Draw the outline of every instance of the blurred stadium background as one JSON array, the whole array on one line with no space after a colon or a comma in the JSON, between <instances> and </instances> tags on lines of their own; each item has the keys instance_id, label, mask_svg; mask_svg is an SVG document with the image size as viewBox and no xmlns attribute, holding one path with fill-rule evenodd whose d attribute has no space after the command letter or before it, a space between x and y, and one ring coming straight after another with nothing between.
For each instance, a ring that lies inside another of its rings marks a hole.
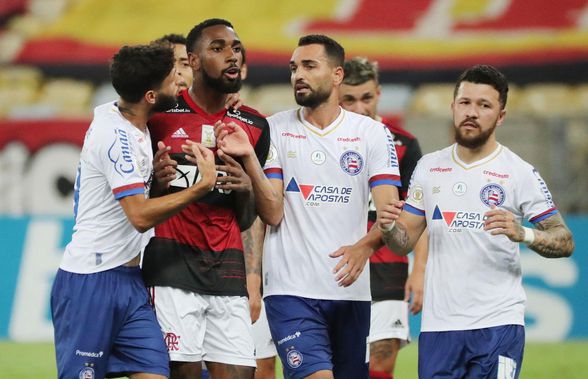
<instances>
[{"instance_id":1,"label":"blurred stadium background","mask_svg":"<svg viewBox=\"0 0 588 379\"><path fill-rule=\"evenodd\" d=\"M287 63L300 35L325 32L343 44L349 57L363 55L380 62L382 91L380 114L395 118L419 138L424 153L450 144L450 105L455 77L465 68L476 63L491 63L504 71L512 84L506 123L499 129L499 139L539 169L549 186L558 205L576 236L577 249L572 259L548 261L529 251L522 251L524 282L528 296L527 340L532 343L556 343L554 351L586 351L588 299L588 174L588 0L303 0L280 2L269 0L236 1L182 0L167 2L152 0L0 0L0 247L0 356L0 377L29 377L9 370L14 355L38 377L54 377L54 371L34 371L43 358L52 366L49 290L63 248L69 240L72 226L72 191L79 151L94 106L116 98L108 77L108 60L122 44L145 43L170 32L186 34L193 25L206 18L219 17L231 20L248 50L249 76L241 95L248 104L267 114L294 107ZM584 375L588 364L570 354L560 356ZM18 349L34 350L42 349L30 359ZM411 320L415 336L420 323L417 316ZM538 371L554 362L539 360ZM527 374L526 378L551 377Z\"/></svg>"}]
</instances>

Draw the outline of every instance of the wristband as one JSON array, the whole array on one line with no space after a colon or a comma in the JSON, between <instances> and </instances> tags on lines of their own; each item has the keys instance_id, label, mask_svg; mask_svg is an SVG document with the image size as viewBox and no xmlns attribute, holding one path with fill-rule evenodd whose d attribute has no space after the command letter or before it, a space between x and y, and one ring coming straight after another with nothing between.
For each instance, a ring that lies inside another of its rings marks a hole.
<instances>
[{"instance_id":1,"label":"wristband","mask_svg":"<svg viewBox=\"0 0 588 379\"><path fill-rule=\"evenodd\" d=\"M378 229L382 232L384 233L389 232L395 227L395 222L397 221L393 221L393 222L389 224L385 227L381 227L383 226L379 223L378 224Z\"/></svg>"},{"instance_id":2,"label":"wristband","mask_svg":"<svg viewBox=\"0 0 588 379\"><path fill-rule=\"evenodd\" d=\"M526 244L527 245L529 245L533 243L535 239L535 234L532 228L523 227L524 233L524 237L522 242Z\"/></svg>"}]
</instances>

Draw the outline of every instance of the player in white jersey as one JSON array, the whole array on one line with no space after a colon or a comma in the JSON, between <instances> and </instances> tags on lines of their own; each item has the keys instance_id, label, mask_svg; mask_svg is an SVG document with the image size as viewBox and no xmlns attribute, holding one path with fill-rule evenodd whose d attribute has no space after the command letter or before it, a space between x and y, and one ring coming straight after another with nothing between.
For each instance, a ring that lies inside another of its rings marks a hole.
<instances>
[{"instance_id":1,"label":"player in white jersey","mask_svg":"<svg viewBox=\"0 0 588 379\"><path fill-rule=\"evenodd\" d=\"M524 344L524 318L525 296L523 288L519 251L520 241L545 258L570 257L574 248L572 236L555 206L546 184L534 168L496 140L495 128L503 123L508 89L506 78L492 66L478 65L464 72L457 81L452 106L456 144L423 157L419 162L412 177L408 199L401 214L398 203L386 205L378 220L387 246L398 252L407 253L426 226L429 234L429 257L426 269L422 327L419 343L419 378L460 378L467 377L509 379L518 377L521 368ZM536 228L521 226L522 219L530 221Z\"/></svg>"},{"instance_id":2,"label":"player in white jersey","mask_svg":"<svg viewBox=\"0 0 588 379\"><path fill-rule=\"evenodd\" d=\"M227 125L217 128L218 145L226 153L242 157L245 169L251 178L256 197L264 199L258 202L258 211L262 220L270 226L266 234L263 263L264 300L271 333L283 365L286 378L369 378L367 361L370 308L369 270L365 270L368 258L381 244L379 231L375 229L366 235L369 194L371 190L377 209L383 204L399 197L396 186L400 186L397 157L391 136L382 124L367 117L346 111L339 107L339 87L343 79L344 50L337 42L326 36L310 35L301 38L290 61L291 79L297 102L302 108L276 114L269 118L272 146L264 169L269 180L264 180L252 157L251 149L235 142L244 139L241 128Z\"/></svg>"},{"instance_id":3,"label":"player in white jersey","mask_svg":"<svg viewBox=\"0 0 588 379\"><path fill-rule=\"evenodd\" d=\"M200 170L201 180L195 185L175 194L155 199L148 199L153 168L150 135L146 125L151 113L174 107L178 76L174 67L173 51L168 47L157 45L143 46L124 46L113 58L110 71L113 85L120 97L118 101L99 106L95 109L94 118L86 134L77 174L74 199L75 226L72 240L67 246L52 289L51 301L52 317L55 329L55 346L59 378L99 378L124 375L130 375L134 378L166 378L169 374L169 360L162 333L148 300L148 295L142 280L139 265L139 253L146 243L143 233L158 223L178 212L192 201L208 193L214 186L216 175L212 153L198 144L188 142L183 148ZM169 162L165 146L154 157L158 165Z\"/></svg>"}]
</instances>

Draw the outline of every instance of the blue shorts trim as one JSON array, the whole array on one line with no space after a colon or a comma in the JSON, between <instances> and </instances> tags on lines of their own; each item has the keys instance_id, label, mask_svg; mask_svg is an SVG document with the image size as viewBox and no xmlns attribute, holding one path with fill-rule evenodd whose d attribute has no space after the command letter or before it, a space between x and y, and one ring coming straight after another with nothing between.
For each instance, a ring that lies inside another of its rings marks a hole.
<instances>
[{"instance_id":1,"label":"blue shorts trim","mask_svg":"<svg viewBox=\"0 0 588 379\"><path fill-rule=\"evenodd\" d=\"M265 298L265 307L271 334L284 369L284 379L303 378L321 370L333 371L334 376L338 379L369 379L367 356L371 303L367 301L318 300L294 296L274 295Z\"/></svg>"},{"instance_id":2,"label":"blue shorts trim","mask_svg":"<svg viewBox=\"0 0 588 379\"><path fill-rule=\"evenodd\" d=\"M119 267L114 269L92 274L79 274L58 270L51 294L51 308L54 328L58 378L77 378L84 374L98 378L125 375L132 373L149 373L163 375L169 377L169 358L161 330L149 302L148 295L138 267Z\"/></svg>"},{"instance_id":3,"label":"blue shorts trim","mask_svg":"<svg viewBox=\"0 0 588 379\"><path fill-rule=\"evenodd\" d=\"M480 378L517 379L520 373L523 357L525 337L524 327L520 325L505 325L496 327L459 331L431 332L421 332L419 339L419 353L418 366L419 378L427 379L432 378L456 379L461 378Z\"/></svg>"}]
</instances>

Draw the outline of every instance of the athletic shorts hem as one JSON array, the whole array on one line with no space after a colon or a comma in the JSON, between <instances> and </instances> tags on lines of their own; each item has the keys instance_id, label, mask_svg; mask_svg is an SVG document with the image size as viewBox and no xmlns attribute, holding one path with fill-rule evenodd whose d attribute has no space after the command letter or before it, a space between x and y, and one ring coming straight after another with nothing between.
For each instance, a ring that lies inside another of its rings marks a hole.
<instances>
[{"instance_id":1,"label":"athletic shorts hem","mask_svg":"<svg viewBox=\"0 0 588 379\"><path fill-rule=\"evenodd\" d=\"M277 352L273 352L273 353L260 354L256 354L255 359L264 359L276 357L278 356Z\"/></svg>"},{"instance_id":2,"label":"athletic shorts hem","mask_svg":"<svg viewBox=\"0 0 588 379\"><path fill-rule=\"evenodd\" d=\"M371 343L383 340L392 339L397 339L401 341L400 346L401 348L407 345L410 341L410 337L404 331L404 333L396 331L386 332L378 333L377 335L368 337L368 342Z\"/></svg>"},{"instance_id":3,"label":"athletic shorts hem","mask_svg":"<svg viewBox=\"0 0 588 379\"><path fill-rule=\"evenodd\" d=\"M131 374L142 373L158 375L167 376L169 379L170 375L169 367L159 367L159 368L148 366L150 367L135 365L124 365L126 366L114 367L110 367L108 372L105 376L105 378L118 378L122 376L127 376Z\"/></svg>"},{"instance_id":4,"label":"athletic shorts hem","mask_svg":"<svg viewBox=\"0 0 588 379\"><path fill-rule=\"evenodd\" d=\"M241 366L256 367L256 362L254 357L250 358L245 358L237 356L226 355L220 354L206 354L203 358L205 362L212 362L224 364Z\"/></svg>"},{"instance_id":5,"label":"athletic shorts hem","mask_svg":"<svg viewBox=\"0 0 588 379\"><path fill-rule=\"evenodd\" d=\"M186 362L190 363L195 362L199 362L203 360L202 354L191 354L177 353L173 353L169 352L170 361L179 362Z\"/></svg>"},{"instance_id":6,"label":"athletic shorts hem","mask_svg":"<svg viewBox=\"0 0 588 379\"><path fill-rule=\"evenodd\" d=\"M290 379L302 379L307 377L319 371L324 370L333 371L333 366L332 364L321 362L323 363L317 363L310 366L305 367L305 369L300 371L292 369L288 366L284 367L287 372Z\"/></svg>"}]
</instances>

